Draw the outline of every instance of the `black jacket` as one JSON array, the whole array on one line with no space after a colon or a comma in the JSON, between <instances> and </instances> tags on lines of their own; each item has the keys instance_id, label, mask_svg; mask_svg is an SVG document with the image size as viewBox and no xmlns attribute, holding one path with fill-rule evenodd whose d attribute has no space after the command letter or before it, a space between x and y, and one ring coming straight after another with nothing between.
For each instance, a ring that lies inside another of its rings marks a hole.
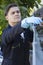
<instances>
[{"instance_id":1,"label":"black jacket","mask_svg":"<svg viewBox=\"0 0 43 65\"><path fill-rule=\"evenodd\" d=\"M9 26L5 29L2 35L2 43L1 47L3 47L1 49L3 53L3 60L2 65L30 65L29 62L29 50L30 46L29 42L32 42L33 40L33 31L31 31L28 29L22 29L21 27L21 23L19 23L13 27ZM24 39L21 35L22 31L24 34Z\"/></svg>"}]
</instances>

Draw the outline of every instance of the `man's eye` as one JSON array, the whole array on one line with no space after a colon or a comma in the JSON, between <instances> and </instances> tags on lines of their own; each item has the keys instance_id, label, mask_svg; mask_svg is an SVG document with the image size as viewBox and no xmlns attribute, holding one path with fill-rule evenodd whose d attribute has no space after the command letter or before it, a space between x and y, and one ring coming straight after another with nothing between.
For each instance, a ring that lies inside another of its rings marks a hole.
<instances>
[{"instance_id":1,"label":"man's eye","mask_svg":"<svg viewBox=\"0 0 43 65\"><path fill-rule=\"evenodd\" d=\"M12 14L15 14L15 12L12 12Z\"/></svg>"},{"instance_id":2,"label":"man's eye","mask_svg":"<svg viewBox=\"0 0 43 65\"><path fill-rule=\"evenodd\" d=\"M21 12L19 11L15 11L17 12L12 12L12 14L19 13Z\"/></svg>"},{"instance_id":3,"label":"man's eye","mask_svg":"<svg viewBox=\"0 0 43 65\"><path fill-rule=\"evenodd\" d=\"M20 13L20 11L15 11L18 13Z\"/></svg>"}]
</instances>

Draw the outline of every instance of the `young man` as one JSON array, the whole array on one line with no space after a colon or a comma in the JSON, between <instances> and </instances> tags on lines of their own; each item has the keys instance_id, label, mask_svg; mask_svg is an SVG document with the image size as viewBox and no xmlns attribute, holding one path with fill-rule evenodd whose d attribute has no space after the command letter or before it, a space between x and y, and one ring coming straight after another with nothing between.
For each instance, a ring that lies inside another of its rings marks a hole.
<instances>
[{"instance_id":1,"label":"young man","mask_svg":"<svg viewBox=\"0 0 43 65\"><path fill-rule=\"evenodd\" d=\"M33 40L33 31L30 30L28 27L29 27L29 24L25 23L25 25L23 25L23 21L21 21L21 14L18 6L17 6L17 4L14 4L14 3L8 5L5 11L5 17L8 22L8 27L3 31L3 34L2 34L2 45L1 45L1 49L3 53L3 62L2 62L2 65L30 65L30 63L29 63L29 49L30 49L30 43L32 43ZM25 26L25 25L27 25Z\"/></svg>"},{"instance_id":2,"label":"young man","mask_svg":"<svg viewBox=\"0 0 43 65\"><path fill-rule=\"evenodd\" d=\"M4 31L2 35L2 48L1 49L3 53L3 60L2 65L30 65L29 60L29 54L30 42L34 41L33 40L33 31L31 31L28 29L25 30L25 29L21 27L21 14L18 6L17 5L17 4L12 3L14 4L9 4L6 9L5 12L5 17L8 22L8 26ZM26 39L26 36L28 36L28 39ZM24 32L24 36L23 34ZM25 33L25 31L26 31L26 32ZM27 32L28 32L28 33L27 34ZM27 42L27 40L28 40L28 41Z\"/></svg>"}]
</instances>

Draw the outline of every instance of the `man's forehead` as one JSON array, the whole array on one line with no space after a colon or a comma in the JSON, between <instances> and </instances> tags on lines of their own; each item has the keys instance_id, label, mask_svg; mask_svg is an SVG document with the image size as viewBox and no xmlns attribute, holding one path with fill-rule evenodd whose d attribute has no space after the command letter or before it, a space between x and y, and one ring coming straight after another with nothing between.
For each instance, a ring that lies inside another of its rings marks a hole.
<instances>
[{"instance_id":1,"label":"man's forehead","mask_svg":"<svg viewBox=\"0 0 43 65\"><path fill-rule=\"evenodd\" d=\"M12 7L9 9L10 12L13 11L11 12L15 11L19 11L19 7Z\"/></svg>"}]
</instances>

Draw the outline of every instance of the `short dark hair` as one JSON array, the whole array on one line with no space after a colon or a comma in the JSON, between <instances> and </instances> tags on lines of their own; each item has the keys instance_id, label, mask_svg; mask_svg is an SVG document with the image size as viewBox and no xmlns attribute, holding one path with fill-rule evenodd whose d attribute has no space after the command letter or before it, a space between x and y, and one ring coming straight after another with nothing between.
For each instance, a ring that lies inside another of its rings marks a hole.
<instances>
[{"instance_id":1,"label":"short dark hair","mask_svg":"<svg viewBox=\"0 0 43 65\"><path fill-rule=\"evenodd\" d=\"M10 8L12 7L16 7L19 6L15 3L12 3L8 5L5 9L5 17L7 15Z\"/></svg>"}]
</instances>

